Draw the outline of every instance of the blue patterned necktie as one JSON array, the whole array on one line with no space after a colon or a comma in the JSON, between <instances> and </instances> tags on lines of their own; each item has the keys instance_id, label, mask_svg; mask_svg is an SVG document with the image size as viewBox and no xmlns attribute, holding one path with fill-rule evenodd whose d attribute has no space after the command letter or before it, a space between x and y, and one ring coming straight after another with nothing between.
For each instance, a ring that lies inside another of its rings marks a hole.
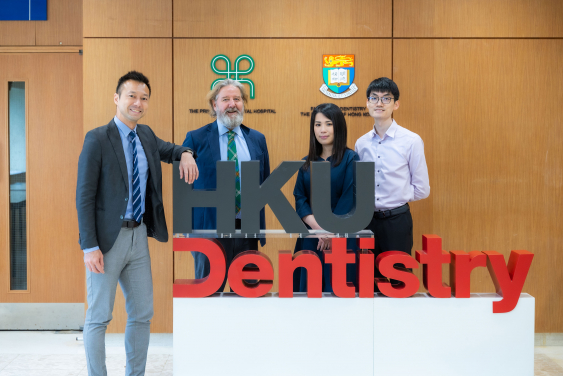
<instances>
[{"instance_id":1,"label":"blue patterned necktie","mask_svg":"<svg viewBox=\"0 0 563 376\"><path fill-rule=\"evenodd\" d=\"M133 204L133 219L140 223L142 215L141 210L141 197L140 182L138 164L137 150L135 141L136 135L135 131L131 131L129 135L129 139L131 143L132 147L133 169L132 184L133 196L132 194Z\"/></svg>"},{"instance_id":2,"label":"blue patterned necktie","mask_svg":"<svg viewBox=\"0 0 563 376\"><path fill-rule=\"evenodd\" d=\"M235 161L235 174L236 172L235 185L236 190L235 193L235 215L239 214L241 207L241 197L240 174L239 170L238 157L236 147L235 136L235 132L231 130L228 133L228 161Z\"/></svg>"}]
</instances>

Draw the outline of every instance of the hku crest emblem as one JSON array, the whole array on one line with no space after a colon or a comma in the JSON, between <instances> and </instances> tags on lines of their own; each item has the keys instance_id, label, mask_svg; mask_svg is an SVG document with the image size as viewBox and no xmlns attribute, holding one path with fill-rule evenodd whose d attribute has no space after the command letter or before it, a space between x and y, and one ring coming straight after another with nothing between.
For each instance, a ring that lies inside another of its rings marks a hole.
<instances>
[{"instance_id":1,"label":"hku crest emblem","mask_svg":"<svg viewBox=\"0 0 563 376\"><path fill-rule=\"evenodd\" d=\"M251 99L255 99L255 92L254 83L249 79L240 76L249 74L253 71L255 64L253 58L248 55L240 55L235 61L234 66L231 65L231 60L226 56L221 54L214 57L211 62L211 68L214 73L221 75L225 75L225 77L214 80L211 86L211 90L219 82L229 78L249 85ZM219 70L216 66L217 61L222 60L226 63L226 70ZM245 70L240 69L240 63L244 60L248 61L249 65L249 68Z\"/></svg>"},{"instance_id":2,"label":"hku crest emblem","mask_svg":"<svg viewBox=\"0 0 563 376\"><path fill-rule=\"evenodd\" d=\"M355 93L358 89L356 85L353 83L355 72L355 68L354 55L323 55L323 78L325 83L321 86L320 91L324 94L332 98L340 99L348 97Z\"/></svg>"}]
</instances>

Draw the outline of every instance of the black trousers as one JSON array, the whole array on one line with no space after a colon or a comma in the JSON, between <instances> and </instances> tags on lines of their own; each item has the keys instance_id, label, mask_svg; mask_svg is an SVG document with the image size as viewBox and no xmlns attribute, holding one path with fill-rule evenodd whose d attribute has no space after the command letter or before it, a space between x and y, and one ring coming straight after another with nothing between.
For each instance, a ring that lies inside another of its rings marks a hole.
<instances>
[{"instance_id":1,"label":"black trousers","mask_svg":"<svg viewBox=\"0 0 563 376\"><path fill-rule=\"evenodd\" d=\"M222 285L216 292L223 292L227 281L228 271L232 261L236 255L245 251L252 250L258 250L258 239L240 238L222 238L217 239L222 245L225 250L226 258L226 273ZM192 252L194 258L195 270L195 278L200 279L209 275L210 267L209 261L205 254L198 252ZM240 230L240 220L236 220L236 228ZM252 266L255 264L249 264Z\"/></svg>"},{"instance_id":2,"label":"black trousers","mask_svg":"<svg viewBox=\"0 0 563 376\"><path fill-rule=\"evenodd\" d=\"M410 208L406 212L399 214L393 215L383 218L378 218L375 214L370 223L366 229L373 232L375 241L374 254L375 260L379 254L388 251L401 251L411 255L413 244L413 223ZM375 278L379 278L383 277L377 268L375 268ZM391 282L395 282L393 279Z\"/></svg>"}]
</instances>

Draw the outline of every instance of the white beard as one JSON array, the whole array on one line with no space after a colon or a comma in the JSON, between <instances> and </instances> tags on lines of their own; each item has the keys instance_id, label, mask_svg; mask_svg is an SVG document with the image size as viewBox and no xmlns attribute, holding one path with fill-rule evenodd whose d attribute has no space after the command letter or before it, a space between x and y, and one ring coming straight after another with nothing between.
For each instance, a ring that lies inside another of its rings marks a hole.
<instances>
[{"instance_id":1,"label":"white beard","mask_svg":"<svg viewBox=\"0 0 563 376\"><path fill-rule=\"evenodd\" d=\"M218 120L227 128L230 130L232 130L238 126L242 125L243 120L244 108L241 112L237 110L237 114L235 117L231 117L226 114L226 111L217 113Z\"/></svg>"}]
</instances>

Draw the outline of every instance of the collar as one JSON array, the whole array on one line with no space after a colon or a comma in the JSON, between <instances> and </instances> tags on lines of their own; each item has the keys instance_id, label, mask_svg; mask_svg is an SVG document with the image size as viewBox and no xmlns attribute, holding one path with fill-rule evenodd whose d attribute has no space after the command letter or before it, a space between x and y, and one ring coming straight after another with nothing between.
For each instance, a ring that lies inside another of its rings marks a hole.
<instances>
[{"instance_id":1,"label":"collar","mask_svg":"<svg viewBox=\"0 0 563 376\"><path fill-rule=\"evenodd\" d=\"M126 138L128 141L128 137L131 131L131 129L125 124L120 120L119 120L117 116L114 116L114 121L117 126L119 130ZM133 131L135 131L136 134L137 132L137 125Z\"/></svg>"},{"instance_id":2,"label":"collar","mask_svg":"<svg viewBox=\"0 0 563 376\"><path fill-rule=\"evenodd\" d=\"M217 119L217 121L219 136L221 136L229 132L230 130L226 127ZM233 129L233 130L239 137L243 137L241 128L240 127L240 125Z\"/></svg>"},{"instance_id":3,"label":"collar","mask_svg":"<svg viewBox=\"0 0 563 376\"><path fill-rule=\"evenodd\" d=\"M393 118L392 123L385 133L385 134L383 138L387 138L385 136L388 136L392 138L395 138L395 134L399 127ZM377 134L375 130L375 126L373 126L373 128L371 132L372 137L374 138Z\"/></svg>"}]
</instances>

